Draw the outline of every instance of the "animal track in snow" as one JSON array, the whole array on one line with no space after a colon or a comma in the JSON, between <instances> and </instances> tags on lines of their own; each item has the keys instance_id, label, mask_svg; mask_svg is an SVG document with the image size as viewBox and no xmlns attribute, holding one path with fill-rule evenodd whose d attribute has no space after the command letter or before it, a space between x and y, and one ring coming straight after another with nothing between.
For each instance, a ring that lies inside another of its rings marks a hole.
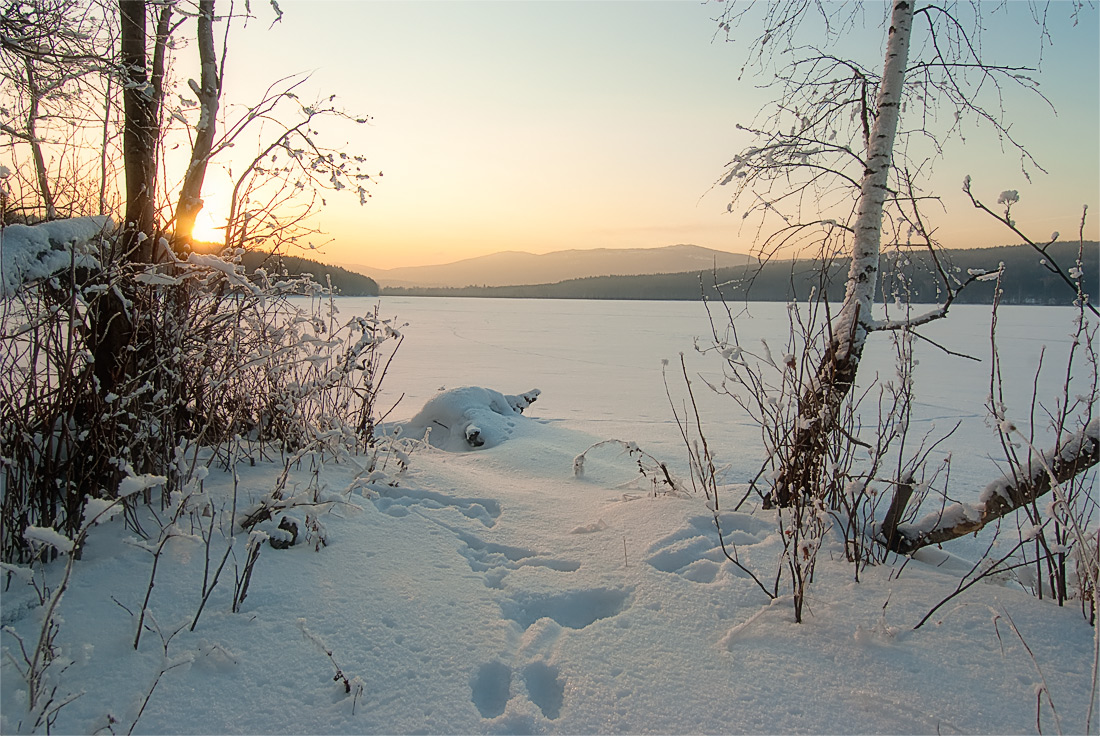
<instances>
[{"instance_id":1,"label":"animal track in snow","mask_svg":"<svg viewBox=\"0 0 1100 736\"><path fill-rule=\"evenodd\" d=\"M596 621L618 615L626 606L631 591L611 588L596 588L547 593L517 593L499 603L505 617L515 621L525 630L541 618L549 618L565 628L583 629Z\"/></svg>"},{"instance_id":2,"label":"animal track in snow","mask_svg":"<svg viewBox=\"0 0 1100 736\"><path fill-rule=\"evenodd\" d=\"M493 499L456 497L429 490L410 488L375 487L376 498L371 499L378 509L392 516L406 516L413 506L431 509L454 508L466 517L479 521L486 527L493 527L501 513L501 504Z\"/></svg>"},{"instance_id":3,"label":"animal track in snow","mask_svg":"<svg viewBox=\"0 0 1100 736\"><path fill-rule=\"evenodd\" d=\"M471 682L473 703L483 718L494 718L503 714L510 696L512 671L510 667L498 661L494 661L482 665Z\"/></svg>"},{"instance_id":4,"label":"animal track in snow","mask_svg":"<svg viewBox=\"0 0 1100 736\"><path fill-rule=\"evenodd\" d=\"M700 583L713 583L724 570L740 578L744 573L729 563L722 549L713 516L697 516L689 520L687 526L653 544L650 548L646 563L663 572L678 574L690 581ZM774 530L770 523L745 514L729 513L719 515L726 546L748 547L763 542Z\"/></svg>"},{"instance_id":5,"label":"animal track in snow","mask_svg":"<svg viewBox=\"0 0 1100 736\"><path fill-rule=\"evenodd\" d=\"M511 696L512 668L499 661L492 661L482 665L471 680L472 701L483 718L490 719L503 715ZM553 720L559 718L564 704L565 684L560 676L559 669L542 661L532 661L525 666L521 673L528 697L540 710L546 719Z\"/></svg>"},{"instance_id":6,"label":"animal track in snow","mask_svg":"<svg viewBox=\"0 0 1100 736\"><path fill-rule=\"evenodd\" d=\"M504 577L508 572L524 567L543 567L562 572L575 572L581 565L573 561L541 556L537 551L527 548L510 546L487 541L473 534L446 525L440 524L454 533L462 544L459 551L474 572L485 573L486 586L493 588L500 588Z\"/></svg>"},{"instance_id":7,"label":"animal track in snow","mask_svg":"<svg viewBox=\"0 0 1100 736\"><path fill-rule=\"evenodd\" d=\"M694 534L685 538L677 534L659 541L650 550L657 549L654 553L647 557L646 561L655 568L663 572L680 572L699 560L708 559L717 562L713 559L715 551L721 556L721 549L717 547L717 540L712 540L706 537Z\"/></svg>"},{"instance_id":8,"label":"animal track in snow","mask_svg":"<svg viewBox=\"0 0 1100 736\"><path fill-rule=\"evenodd\" d=\"M536 661L527 665L523 671L523 677L530 700L539 708L547 719L553 720L558 718L564 702L564 684L560 678L558 668L549 665L541 661Z\"/></svg>"},{"instance_id":9,"label":"animal track in snow","mask_svg":"<svg viewBox=\"0 0 1100 736\"><path fill-rule=\"evenodd\" d=\"M746 513L729 512L719 514L719 519L724 537L728 543L732 542L737 545L748 546L762 542L777 532L774 520L762 519ZM713 515L694 517L690 523L710 535L717 535Z\"/></svg>"}]
</instances>

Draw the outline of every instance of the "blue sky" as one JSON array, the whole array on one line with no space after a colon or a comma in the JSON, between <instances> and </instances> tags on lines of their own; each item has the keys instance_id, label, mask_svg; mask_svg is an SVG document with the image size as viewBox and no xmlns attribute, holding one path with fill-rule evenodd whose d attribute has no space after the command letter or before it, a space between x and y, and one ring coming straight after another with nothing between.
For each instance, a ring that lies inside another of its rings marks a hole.
<instances>
[{"instance_id":1,"label":"blue sky","mask_svg":"<svg viewBox=\"0 0 1100 736\"><path fill-rule=\"evenodd\" d=\"M323 252L326 260L386 267L445 262L502 250L538 252L572 248L650 247L687 242L723 250L748 252L753 244L737 213L726 214L726 191L710 188L729 159L751 141L734 124L750 121L771 96L755 79L737 80L751 27L742 28L733 44L715 35L720 4L688 1L553 2L282 0L283 20L271 27L267 5L252 1L259 20L234 32L227 69L226 103L253 101L272 79L296 72L313 72L307 86L319 97L335 93L350 112L373 116L371 125L330 131L329 141L367 156L369 168L385 172L367 205L330 196L316 224L329 233ZM1013 129L1050 173L1025 181L1016 154L1003 152L994 137L977 129L948 147L936 169L934 191L944 198L939 235L947 246L994 245L1010 241L961 199L960 182L968 172L987 202L1005 188L1021 191L1015 219L1042 238L1052 230L1075 234L1084 203L1100 220L1100 78L1100 22L1095 8L1082 11L1075 28L1070 24L1068 1L1048 9L1053 44L1044 50L1041 87L1057 108L1057 115L1030 99L1007 96ZM985 49L1020 63L1035 64L1041 44L1026 3L983 3L983 12L1002 6L986 20ZM880 5L865 5L866 27L844 40L875 57L882 44ZM205 194L214 220L225 183L213 172Z\"/></svg>"}]
</instances>

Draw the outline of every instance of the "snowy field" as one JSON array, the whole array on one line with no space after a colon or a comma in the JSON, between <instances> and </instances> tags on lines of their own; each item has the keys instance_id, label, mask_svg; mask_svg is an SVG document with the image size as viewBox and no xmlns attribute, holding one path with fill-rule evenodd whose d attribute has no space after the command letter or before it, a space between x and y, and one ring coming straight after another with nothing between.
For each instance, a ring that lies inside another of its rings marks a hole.
<instances>
[{"instance_id":1,"label":"snowy field","mask_svg":"<svg viewBox=\"0 0 1100 736\"><path fill-rule=\"evenodd\" d=\"M712 382L721 381L720 359L695 353L695 340L705 347L711 339L706 307L701 302L656 302L402 298L383 298L382 314L408 324L393 372L385 381L386 406L405 393L392 418L407 419L440 389L469 385L491 387L509 393L536 387L542 391L535 413L544 421L562 424L598 437L628 440L686 471L686 460L661 377L661 360L670 360L669 384L678 403L685 397L677 362L684 352L690 375L700 374ZM921 333L949 350L979 358L981 362L949 356L927 343L917 343L915 434L946 434L958 421L964 423L945 446L955 450L960 495L966 485L985 486L995 469L990 460L1001 452L995 433L988 428L986 403L990 390L990 307L958 304L949 319L926 326ZM1014 416L1027 418L1040 351L1045 348L1040 395L1052 396L1063 382L1074 311L1070 308L1005 306L999 310L998 345L1004 363L1007 404ZM708 438L735 477L750 478L763 460L758 430L728 398L713 396L699 382L695 386ZM733 303L741 345L756 350L765 339L776 356L783 354L789 328L786 304L771 302ZM860 371L864 384L877 375L893 378L895 354L886 334L871 339ZM343 299L338 308L350 314L372 308L378 300ZM716 319L724 315L720 306L712 309Z\"/></svg>"},{"instance_id":2,"label":"snowy field","mask_svg":"<svg viewBox=\"0 0 1100 736\"><path fill-rule=\"evenodd\" d=\"M772 602L723 554L704 499L653 495L626 458L610 448L593 457L583 478L573 477L573 458L598 440L629 440L683 472L687 465L661 377L661 361L686 352L690 371L718 376L714 360L693 354L692 338L709 334L704 307L694 303L385 298L381 313L409 324L385 385L386 405L405 394L390 419L408 422L443 388L478 386L517 396L537 387L542 393L522 415L490 411L499 444L454 453L428 446L415 451L399 487L355 484L355 465L300 466L290 482L337 495L318 519L326 544L262 550L240 613L230 613L234 576L245 560L240 539L193 632L207 560L219 561L226 545L216 536L209 550L189 525L165 547L138 652L132 646L153 560L115 521L93 530L60 607L57 696L81 695L58 712L55 733L896 733L1083 733L1090 704L1094 635L1078 609L1038 601L1005 579L979 583L945 606L920 630L912 627L955 588L972 543L865 570L857 584L836 539L822 547L803 625L794 624L789 597ZM941 355L929 345L918 345L918 431L965 422L948 444L961 498L997 474L995 438L984 421L988 382L988 309L958 306L952 319L925 332L943 346L984 359L982 364ZM999 329L1011 404L1026 418L1040 345L1048 347L1041 388L1060 386L1072 311L1056 308L1003 307ZM707 398L701 407L711 445L734 479L748 480L762 460L757 433L730 402ZM775 577L782 547L772 513L752 506L722 519L743 564L767 582ZM15 579L3 593L3 623L33 646L43 616L32 588ZM753 304L739 326L740 340L786 341L786 312L781 304ZM2 732L17 732L25 711L26 687L8 658L2 668ZM274 488L282 465L238 468L240 493L257 499ZM889 348L880 340L862 370L894 373ZM205 482L211 497L227 498L233 478L214 472ZM343 317L373 309L375 300L341 299ZM15 637L6 633L2 645L18 659ZM61 562L45 578L56 585Z\"/></svg>"}]
</instances>

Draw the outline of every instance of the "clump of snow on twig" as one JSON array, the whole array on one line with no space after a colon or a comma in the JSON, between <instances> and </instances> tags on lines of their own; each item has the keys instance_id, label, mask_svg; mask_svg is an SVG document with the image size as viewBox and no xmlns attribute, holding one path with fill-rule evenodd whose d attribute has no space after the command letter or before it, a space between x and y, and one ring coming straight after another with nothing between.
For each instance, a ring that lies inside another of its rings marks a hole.
<instances>
[{"instance_id":1,"label":"clump of snow on twig","mask_svg":"<svg viewBox=\"0 0 1100 736\"><path fill-rule=\"evenodd\" d=\"M23 535L28 542L51 546L64 554L72 551L74 547L73 540L52 528L35 526L32 525L27 527Z\"/></svg>"},{"instance_id":2,"label":"clump of snow on twig","mask_svg":"<svg viewBox=\"0 0 1100 736\"><path fill-rule=\"evenodd\" d=\"M148 489L160 486L167 482L167 478L164 476L149 474L131 475L125 478L120 481L118 492L119 497L127 497Z\"/></svg>"}]
</instances>

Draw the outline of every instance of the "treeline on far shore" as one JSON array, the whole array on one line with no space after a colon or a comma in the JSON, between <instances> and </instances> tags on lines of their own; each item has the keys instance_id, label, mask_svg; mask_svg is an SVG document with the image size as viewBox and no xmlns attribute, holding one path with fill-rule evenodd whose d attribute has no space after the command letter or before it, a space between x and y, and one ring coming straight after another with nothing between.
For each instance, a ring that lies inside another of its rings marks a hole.
<instances>
[{"instance_id":1,"label":"treeline on far shore","mask_svg":"<svg viewBox=\"0 0 1100 736\"><path fill-rule=\"evenodd\" d=\"M262 268L272 275L282 275L293 276L311 275L316 282L322 285L330 283L339 296L379 296L379 285L372 279L364 275L342 268L295 256L274 254L258 251L248 251L241 256L242 264L248 273L252 273L258 268Z\"/></svg>"},{"instance_id":2,"label":"treeline on far shore","mask_svg":"<svg viewBox=\"0 0 1100 736\"><path fill-rule=\"evenodd\" d=\"M550 284L499 287L471 286L457 288L381 287L381 295L400 296L653 300L681 300L714 299L768 301L803 300L824 286L830 300L843 299L848 263L840 260L829 263L824 280L818 260L801 259L766 262L714 270L638 276L601 276L568 280ZM1070 305L1076 294L1049 265L1056 262L1065 273L1077 268L1080 243L1056 243L1047 248L1046 257L1027 245L940 251L939 263L955 285L965 281L975 272L996 270L1003 263L1004 273L999 285L1004 304ZM899 296L915 303L941 302L945 295L939 270L927 249L885 253L880 266L879 295L889 301ZM1086 293L1095 301L1100 287L1100 248L1096 242L1085 242L1081 266ZM991 303L997 282L991 279L972 283L957 297L957 303Z\"/></svg>"}]
</instances>

